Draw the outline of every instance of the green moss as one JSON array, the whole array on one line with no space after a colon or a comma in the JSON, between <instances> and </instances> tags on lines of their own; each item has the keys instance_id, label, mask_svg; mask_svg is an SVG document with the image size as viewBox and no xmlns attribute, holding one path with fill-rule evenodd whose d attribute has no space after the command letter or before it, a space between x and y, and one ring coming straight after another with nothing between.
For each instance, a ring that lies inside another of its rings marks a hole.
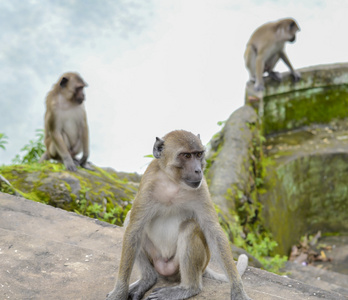
<instances>
[{"instance_id":1,"label":"green moss","mask_svg":"<svg viewBox=\"0 0 348 300\"><path fill-rule=\"evenodd\" d=\"M12 194L17 193L28 199L35 201L40 202L88 216L119 225L122 225L124 219L131 206L131 203L137 191L137 184L129 181L126 174L122 174L121 180L115 171L109 172L100 168L96 167L94 171L79 168L78 172L67 172L63 164L46 162L42 164L35 163L33 164L2 166L0 168L0 173L10 182L13 187L12 189L1 185L1 190ZM132 174L129 176L139 179L139 177Z\"/></svg>"},{"instance_id":2,"label":"green moss","mask_svg":"<svg viewBox=\"0 0 348 300\"><path fill-rule=\"evenodd\" d=\"M340 86L334 86L317 88L313 88L275 95L264 98L264 116L263 118L264 132L267 135L294 129L315 124L325 124L335 119L342 119L347 117L346 110L348 106L348 85L342 85Z\"/></svg>"},{"instance_id":3,"label":"green moss","mask_svg":"<svg viewBox=\"0 0 348 300\"><path fill-rule=\"evenodd\" d=\"M331 153L327 154L305 156L294 159L285 164L277 165L277 168L270 170L267 180L268 188L267 186L268 193L264 195L263 200L267 208L265 215L266 224L270 227L279 245L276 251L281 254L285 254L289 253L291 246L296 243L303 234L315 232L320 230L324 233L335 232L348 232L348 228L346 220L348 219L348 206L347 202L348 188L348 179L346 175L346 171L348 167L348 154L344 153Z\"/></svg>"}]
</instances>

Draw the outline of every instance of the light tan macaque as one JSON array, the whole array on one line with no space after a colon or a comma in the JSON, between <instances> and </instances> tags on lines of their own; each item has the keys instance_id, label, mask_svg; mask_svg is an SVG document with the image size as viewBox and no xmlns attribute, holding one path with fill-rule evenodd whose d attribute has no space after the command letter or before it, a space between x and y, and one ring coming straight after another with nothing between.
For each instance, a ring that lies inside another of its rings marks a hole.
<instances>
[{"instance_id":1,"label":"light tan macaque","mask_svg":"<svg viewBox=\"0 0 348 300\"><path fill-rule=\"evenodd\" d=\"M245 293L239 272L243 274L247 266L247 256L242 254L236 267L227 238L219 224L218 217L213 205L203 173L205 162L204 158L205 150L199 137L189 132L181 130L168 133L163 139L157 138L153 148L153 154L155 158L148 167L143 176L127 222L123 242L122 252L117 281L114 290L107 295L107 300L114 300L141 299L147 291L155 285L159 276L174 280L180 280L180 284L175 286L155 288L146 300L159 300L186 299L198 294L202 289L202 276L223 281L229 281L231 285L231 300L243 300L250 299ZM219 274L207 267L211 254L219 262L226 275ZM129 286L130 277L135 261L138 265L141 273L141 278Z\"/></svg>"},{"instance_id":2,"label":"light tan macaque","mask_svg":"<svg viewBox=\"0 0 348 300\"><path fill-rule=\"evenodd\" d=\"M249 78L251 82L255 82L254 87L255 91L260 91L264 90L263 77L264 72L267 72L272 79L280 82L282 79L280 73L272 71L279 59L282 59L289 68L295 82L299 81L301 77L299 73L294 70L285 52L285 42L294 42L296 38L296 33L300 30L295 20L288 18L264 24L255 30L248 42L244 56L246 67L249 73Z\"/></svg>"},{"instance_id":3,"label":"light tan macaque","mask_svg":"<svg viewBox=\"0 0 348 300\"><path fill-rule=\"evenodd\" d=\"M78 166L86 167L87 161L89 154L89 140L88 127L84 103L85 97L83 89L87 86L79 74L70 72L62 75L56 84L55 83L46 98L45 129L45 139L46 151L40 159L40 162L50 159L54 159L63 162L67 169L71 171L76 171ZM76 155L83 152L83 156L80 160L76 159Z\"/></svg>"}]
</instances>

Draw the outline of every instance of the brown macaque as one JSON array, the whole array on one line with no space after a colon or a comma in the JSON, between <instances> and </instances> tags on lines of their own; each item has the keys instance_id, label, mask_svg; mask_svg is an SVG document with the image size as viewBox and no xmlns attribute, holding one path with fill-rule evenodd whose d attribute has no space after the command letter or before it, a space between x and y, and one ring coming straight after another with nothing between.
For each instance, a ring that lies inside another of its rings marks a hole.
<instances>
[{"instance_id":1,"label":"brown macaque","mask_svg":"<svg viewBox=\"0 0 348 300\"><path fill-rule=\"evenodd\" d=\"M150 164L144 174L130 214L126 217L127 223L123 240L122 252L117 281L114 290L107 295L107 300L114 300L141 299L147 291L155 285L159 276L167 278L180 280L180 284L172 287L162 287L154 289L146 300L156 300L187 299L201 292L202 288L202 276L218 280L229 281L231 285L231 300L244 300L249 299L244 290L240 273L244 273L247 266L247 255L241 255L236 267L227 238L219 224L218 217L213 205L203 173L205 162L204 158L205 150L199 137L189 132L181 130L168 133L163 139L157 138L153 148L153 154L155 158ZM225 275L217 273L207 267L211 256L215 257L224 271ZM141 278L129 286L130 277L135 261L138 265L141 273Z\"/></svg>"},{"instance_id":2,"label":"brown macaque","mask_svg":"<svg viewBox=\"0 0 348 300\"><path fill-rule=\"evenodd\" d=\"M286 42L294 42L296 38L296 33L300 30L295 20L288 18L264 24L255 30L248 42L244 56L246 67L249 73L249 78L251 82L255 82L254 87L255 91L260 91L264 90L263 78L262 77L264 72L267 72L272 79L280 82L282 79L280 73L272 71L279 59L283 60L290 70L295 82L299 81L301 77L299 73L294 70L285 52L284 46Z\"/></svg>"},{"instance_id":3,"label":"brown macaque","mask_svg":"<svg viewBox=\"0 0 348 300\"><path fill-rule=\"evenodd\" d=\"M40 159L40 162L50 159L54 159L63 162L67 169L71 171L76 171L78 166L86 167L87 161L89 154L89 138L86 114L84 103L85 100L84 89L87 85L80 76L80 74L70 72L62 75L56 84L55 83L46 98L45 129L45 139L46 151ZM82 152L84 153L79 161L75 156Z\"/></svg>"}]
</instances>

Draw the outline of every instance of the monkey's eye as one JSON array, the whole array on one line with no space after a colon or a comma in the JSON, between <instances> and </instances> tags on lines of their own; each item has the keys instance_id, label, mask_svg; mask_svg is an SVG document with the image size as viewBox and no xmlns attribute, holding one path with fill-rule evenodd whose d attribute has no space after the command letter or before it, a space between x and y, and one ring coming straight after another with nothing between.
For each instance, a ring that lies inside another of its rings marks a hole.
<instances>
[{"instance_id":1,"label":"monkey's eye","mask_svg":"<svg viewBox=\"0 0 348 300\"><path fill-rule=\"evenodd\" d=\"M190 159L192 156L192 154L190 153L184 153L183 155L185 158Z\"/></svg>"},{"instance_id":2,"label":"monkey's eye","mask_svg":"<svg viewBox=\"0 0 348 300\"><path fill-rule=\"evenodd\" d=\"M199 152L195 154L197 155L196 156L197 158L201 158L203 156L203 152Z\"/></svg>"}]
</instances>

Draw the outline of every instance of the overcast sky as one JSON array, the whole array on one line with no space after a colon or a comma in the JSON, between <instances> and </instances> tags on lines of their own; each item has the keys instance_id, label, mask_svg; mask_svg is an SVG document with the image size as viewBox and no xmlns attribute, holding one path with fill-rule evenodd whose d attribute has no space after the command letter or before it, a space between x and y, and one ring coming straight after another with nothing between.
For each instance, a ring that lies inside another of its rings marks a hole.
<instances>
[{"instance_id":1,"label":"overcast sky","mask_svg":"<svg viewBox=\"0 0 348 300\"><path fill-rule=\"evenodd\" d=\"M0 132L8 136L6 151L0 150L0 163L9 164L22 147L35 137L35 130L43 127L46 95L61 74L67 71L78 71L89 85L86 91L86 106L90 132L90 161L99 166L111 167L117 170L144 172L149 159L143 155L151 154L156 135L160 137L175 129L184 129L200 135L205 145L220 128L216 123L227 119L232 112L244 104L244 85L248 78L243 59L245 46L252 32L263 23L287 17L294 17L301 27L296 43L286 45L287 53L295 68L322 64L348 61L347 56L348 0L332 0L271 1L263 0L112 0L96 1L86 0L44 1L0 0ZM277 71L287 71L285 65L280 61L276 67Z\"/></svg>"}]
</instances>

